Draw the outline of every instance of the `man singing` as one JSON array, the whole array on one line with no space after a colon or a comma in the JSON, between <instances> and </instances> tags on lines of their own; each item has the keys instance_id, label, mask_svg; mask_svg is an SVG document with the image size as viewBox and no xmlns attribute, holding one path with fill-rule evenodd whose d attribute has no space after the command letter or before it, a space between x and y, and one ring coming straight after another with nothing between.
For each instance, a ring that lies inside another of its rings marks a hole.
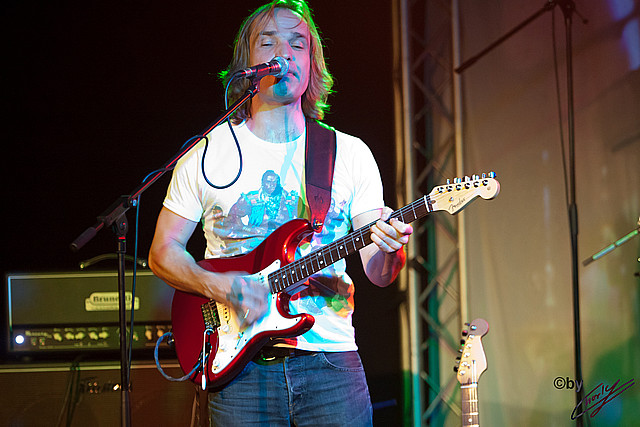
<instances>
[{"instance_id":1,"label":"man singing","mask_svg":"<svg viewBox=\"0 0 640 427\"><path fill-rule=\"evenodd\" d=\"M269 290L240 271L215 273L200 267L186 250L187 243L200 221L207 241L206 258L228 257L249 252L266 239L273 229L295 218L311 219L305 179L305 149L308 128L323 118L333 80L326 67L321 39L305 0L275 0L255 10L243 23L235 41L233 58L223 77L225 85L230 82L229 102L241 98L251 81L233 78L237 71L281 57L289 63L288 72L282 77L267 76L257 81L259 93L233 114L232 120L215 128L180 160L174 172L158 222L149 257L150 265L155 274L177 289L211 299L232 308L243 327L260 320L267 313ZM272 340L228 383L209 391L209 410L211 426L271 425L335 425L366 426L372 424L372 411L367 384L355 341L352 317L354 306L354 284L347 274L345 261L341 260L311 276L308 287L291 297L288 308L292 314L307 313L316 318L312 328L300 336ZM320 232L298 247L297 256L303 256L359 228L376 221L370 230L372 243L359 251L365 274L373 284L383 287L392 283L405 263L404 248L413 229L396 219L386 222L392 210L384 206L381 178L375 161L368 147L358 138L336 131L336 145L330 205ZM277 194L261 188L269 182L277 190ZM327 158L311 158L310 162L326 162Z\"/></svg>"}]
</instances>

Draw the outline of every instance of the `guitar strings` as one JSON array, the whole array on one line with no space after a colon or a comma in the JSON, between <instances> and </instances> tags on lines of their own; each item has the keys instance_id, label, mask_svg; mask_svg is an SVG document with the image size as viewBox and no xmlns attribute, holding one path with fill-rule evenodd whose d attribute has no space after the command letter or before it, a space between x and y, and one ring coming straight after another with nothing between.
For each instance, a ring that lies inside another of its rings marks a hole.
<instances>
[{"instance_id":1,"label":"guitar strings","mask_svg":"<svg viewBox=\"0 0 640 427\"><path fill-rule=\"evenodd\" d=\"M364 247L371 243L369 231L376 221L373 222L358 229L340 239L326 245L300 259L294 261L280 269L276 277L275 272L267 276L271 285L272 279L280 284L270 286L275 292L279 292L285 289L289 286L304 280L313 274ZM391 218L402 218L403 221L407 221L407 213L411 212L413 217L408 221L410 222L418 218L431 211L429 201L431 196L423 196L423 197L404 207L392 213ZM416 214L416 210L425 212L418 215ZM295 280L291 283L288 283L290 278ZM313 265L316 258L317 267ZM331 258L327 261L327 254ZM311 268L306 268L310 264ZM350 250L349 246L354 249Z\"/></svg>"}]
</instances>

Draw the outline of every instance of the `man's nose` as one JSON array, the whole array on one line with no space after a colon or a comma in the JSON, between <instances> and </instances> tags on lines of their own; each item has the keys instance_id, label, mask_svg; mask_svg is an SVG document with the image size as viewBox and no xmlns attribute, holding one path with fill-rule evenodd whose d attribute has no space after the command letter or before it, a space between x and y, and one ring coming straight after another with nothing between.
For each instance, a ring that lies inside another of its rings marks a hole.
<instances>
[{"instance_id":1,"label":"man's nose","mask_svg":"<svg viewBox=\"0 0 640 427\"><path fill-rule=\"evenodd\" d=\"M275 54L277 56L283 57L285 59L289 61L293 59L293 51L291 47L288 43L282 42L278 44Z\"/></svg>"}]
</instances>

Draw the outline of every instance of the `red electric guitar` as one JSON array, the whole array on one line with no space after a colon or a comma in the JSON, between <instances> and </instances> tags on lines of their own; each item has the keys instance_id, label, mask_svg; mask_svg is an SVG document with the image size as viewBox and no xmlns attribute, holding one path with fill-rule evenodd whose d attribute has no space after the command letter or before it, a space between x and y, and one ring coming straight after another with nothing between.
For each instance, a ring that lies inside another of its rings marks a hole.
<instances>
[{"instance_id":1,"label":"red electric guitar","mask_svg":"<svg viewBox=\"0 0 640 427\"><path fill-rule=\"evenodd\" d=\"M487 369L487 363L482 344L481 337L487 334L489 329L489 325L485 319L476 319L468 325L468 330L463 331L463 336L466 336L462 346L459 365L455 369L457 373L457 378L461 386L462 418L462 427L479 427L479 411L477 386L479 377Z\"/></svg>"},{"instance_id":2,"label":"red electric guitar","mask_svg":"<svg viewBox=\"0 0 640 427\"><path fill-rule=\"evenodd\" d=\"M299 259L293 260L297 246L313 234L313 230L309 222L303 219L295 219L278 228L250 253L235 257L200 260L199 265L208 270L216 272L247 271L249 277L260 282L271 291L267 313L260 319L248 327L239 328L239 319L232 307L195 295L175 290L172 306L172 328L177 356L182 369L194 382L201 383L204 390L209 386L217 387L231 380L261 348L269 339L298 336L309 330L314 325L314 318L309 314L292 315L288 311L288 298L303 289L308 278L328 266L356 252L372 242L370 235L371 223ZM487 175L468 177L434 188L431 193L394 212L391 216L408 224L434 211L446 211L454 215L478 196L487 199L493 199L499 192L500 187L494 173Z\"/></svg>"}]
</instances>

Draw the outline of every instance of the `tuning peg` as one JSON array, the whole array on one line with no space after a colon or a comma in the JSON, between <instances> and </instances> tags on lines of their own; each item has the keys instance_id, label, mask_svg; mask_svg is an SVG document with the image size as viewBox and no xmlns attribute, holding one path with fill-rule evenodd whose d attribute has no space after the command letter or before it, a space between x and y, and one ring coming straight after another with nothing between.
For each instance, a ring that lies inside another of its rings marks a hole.
<instances>
[{"instance_id":1,"label":"tuning peg","mask_svg":"<svg viewBox=\"0 0 640 427\"><path fill-rule=\"evenodd\" d=\"M456 372L457 374L458 370L458 367L456 366L454 367L453 368L454 372Z\"/></svg>"},{"instance_id":2,"label":"tuning peg","mask_svg":"<svg viewBox=\"0 0 640 427\"><path fill-rule=\"evenodd\" d=\"M462 336L466 336L468 335L468 331L466 330L462 330L461 334Z\"/></svg>"}]
</instances>

